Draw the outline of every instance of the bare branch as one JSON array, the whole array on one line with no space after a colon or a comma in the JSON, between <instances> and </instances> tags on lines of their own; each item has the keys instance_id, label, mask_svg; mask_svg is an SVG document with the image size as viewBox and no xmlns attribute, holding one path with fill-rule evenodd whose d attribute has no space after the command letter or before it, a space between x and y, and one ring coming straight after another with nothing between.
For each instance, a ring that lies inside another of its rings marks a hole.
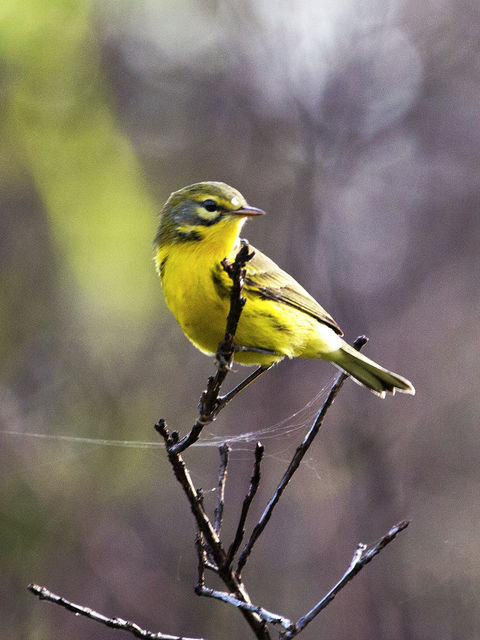
<instances>
[{"instance_id":1,"label":"bare branch","mask_svg":"<svg viewBox=\"0 0 480 640\"><path fill-rule=\"evenodd\" d=\"M197 587L195 592L199 595L220 600L242 610L251 612L257 614L264 622L276 625L280 625L287 631L293 629L294 627L293 623L288 619L278 614L273 613L257 605L249 604L237 599L231 594L202 586L201 588Z\"/></svg>"},{"instance_id":2,"label":"bare branch","mask_svg":"<svg viewBox=\"0 0 480 640\"><path fill-rule=\"evenodd\" d=\"M354 553L351 564L345 573L339 581L308 613L297 621L293 628L287 631L281 635L282 640L289 640L299 634L335 597L353 578L365 566L387 545L395 539L395 537L409 525L409 521L402 521L395 525L379 540L373 545L369 547L360 543Z\"/></svg>"},{"instance_id":3,"label":"bare branch","mask_svg":"<svg viewBox=\"0 0 480 640\"><path fill-rule=\"evenodd\" d=\"M241 572L246 563L256 541L263 531L269 520L276 505L293 475L298 468L305 455L317 434L322 424L328 409L330 408L348 375L344 373L340 373L335 380L328 395L313 424L302 442L297 448L293 457L290 463L274 493L253 531L248 542L245 546L240 556L236 572L237 577L241 576ZM367 340L366 336L359 336L352 345L358 350L366 344Z\"/></svg>"},{"instance_id":4,"label":"bare branch","mask_svg":"<svg viewBox=\"0 0 480 640\"><path fill-rule=\"evenodd\" d=\"M253 472L248 491L243 502L241 514L234 539L227 553L227 566L231 565L234 557L240 546L245 533L245 524L250 506L257 491L260 480L260 467L264 452L264 446L259 442L257 442L255 450L255 459Z\"/></svg>"},{"instance_id":5,"label":"bare branch","mask_svg":"<svg viewBox=\"0 0 480 640\"><path fill-rule=\"evenodd\" d=\"M214 519L214 528L218 535L220 535L222 525L224 505L225 488L227 473L228 463L230 448L226 443L220 444L219 451L221 460L218 483L218 496L217 507L215 508Z\"/></svg>"},{"instance_id":6,"label":"bare branch","mask_svg":"<svg viewBox=\"0 0 480 640\"><path fill-rule=\"evenodd\" d=\"M249 253L249 246L247 240L241 240L242 245L233 263L229 264L225 259L221 264L232 280L232 285L230 295L230 307L224 339L218 346L216 357L217 369L216 375L209 378L206 389L202 394L199 405L199 415L190 432L178 442L178 440L170 445L176 453L180 453L197 441L205 425L213 421L217 416L220 410L225 406L226 402L217 402L221 386L229 371L233 360L234 348L234 337L242 311L246 301L242 294L245 276L245 264L254 256L254 252Z\"/></svg>"},{"instance_id":7,"label":"bare branch","mask_svg":"<svg viewBox=\"0 0 480 640\"><path fill-rule=\"evenodd\" d=\"M226 563L226 555L216 531L204 509L201 497L193 485L189 472L181 456L177 453L172 445L172 438L167 429L164 421L160 420L154 427L163 436L166 446L167 454L175 475L186 495L193 513L199 530L218 569L218 574L234 597L247 604L251 604L250 598L246 589L241 580L235 576L232 570ZM255 611L242 608L241 612L259 640L270 640L270 635L265 623ZM207 566L204 562L202 557L203 566Z\"/></svg>"},{"instance_id":8,"label":"bare branch","mask_svg":"<svg viewBox=\"0 0 480 640\"><path fill-rule=\"evenodd\" d=\"M30 584L27 588L31 592L36 595L42 600L46 600L63 607L77 615L82 615L88 618L101 623L110 628L128 631L136 637L149 640L203 640L200 638L187 638L183 636L165 634L157 632L152 632L141 628L137 624L117 617L111 618L105 616L89 608L72 603L64 598L53 593L45 587L34 584Z\"/></svg>"},{"instance_id":9,"label":"bare branch","mask_svg":"<svg viewBox=\"0 0 480 640\"><path fill-rule=\"evenodd\" d=\"M198 569L198 576L197 585L195 589L197 592L197 589L203 589L205 585L205 568L208 561L207 560L204 544L201 533L197 533L195 541L195 546L197 553L197 557L198 561L197 565Z\"/></svg>"},{"instance_id":10,"label":"bare branch","mask_svg":"<svg viewBox=\"0 0 480 640\"><path fill-rule=\"evenodd\" d=\"M168 457L173 469L175 476L181 485L188 500L199 530L203 536L211 552L217 566L223 565L225 561L226 557L221 545L220 540L206 513L204 508L201 494L197 491L191 479L190 474L181 456L175 452L172 443L172 439L162 419L155 426L156 431L164 438Z\"/></svg>"}]
</instances>

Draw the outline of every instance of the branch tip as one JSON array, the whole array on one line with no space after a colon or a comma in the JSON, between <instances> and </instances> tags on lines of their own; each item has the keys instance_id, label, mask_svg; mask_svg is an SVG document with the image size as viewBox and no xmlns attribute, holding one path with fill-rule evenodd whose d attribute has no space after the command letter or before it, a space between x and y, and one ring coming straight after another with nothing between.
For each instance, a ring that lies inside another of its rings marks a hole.
<instances>
[{"instance_id":1,"label":"branch tip","mask_svg":"<svg viewBox=\"0 0 480 640\"><path fill-rule=\"evenodd\" d=\"M409 521L405 520L392 526L388 532L374 544L370 546L360 543L355 551L351 562L348 568L342 577L332 589L305 615L296 622L293 629L284 633L283 638L289 640L299 634L335 597L363 568L391 542L395 539L396 536L408 526Z\"/></svg>"},{"instance_id":2,"label":"branch tip","mask_svg":"<svg viewBox=\"0 0 480 640\"><path fill-rule=\"evenodd\" d=\"M262 456L264 452L264 446L260 441L256 443L255 452L256 457L258 456Z\"/></svg>"},{"instance_id":3,"label":"branch tip","mask_svg":"<svg viewBox=\"0 0 480 640\"><path fill-rule=\"evenodd\" d=\"M110 628L122 630L129 632L138 638L143 638L149 640L203 640L200 638L187 638L183 636L165 634L158 632L152 632L142 628L137 624L118 617L108 617L95 611L91 608L75 604L41 586L34 584L29 584L27 588L29 591L38 596L40 600L46 600L73 612L77 615L82 615L90 619L100 623Z\"/></svg>"}]
</instances>

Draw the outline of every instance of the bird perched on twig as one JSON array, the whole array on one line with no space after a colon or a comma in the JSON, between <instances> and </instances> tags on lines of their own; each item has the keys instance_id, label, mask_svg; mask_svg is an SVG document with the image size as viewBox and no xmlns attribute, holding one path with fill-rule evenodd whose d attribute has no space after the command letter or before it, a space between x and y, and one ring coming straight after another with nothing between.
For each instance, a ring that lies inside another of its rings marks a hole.
<instances>
[{"instance_id":1,"label":"bird perched on twig","mask_svg":"<svg viewBox=\"0 0 480 640\"><path fill-rule=\"evenodd\" d=\"M263 210L250 206L237 190L221 182L200 182L172 193L163 207L155 240L156 266L161 279L166 302L188 339L204 353L214 354L224 335L230 300L231 281L221 265L222 259L233 260L240 248L240 232L247 218L263 215ZM259 365L264 370L284 358L302 357L329 361L379 396L398 391L414 395L415 389L407 379L380 366L348 345L342 338L343 333L335 321L298 282L253 246L254 256L245 266L246 274L243 291L246 301L235 336L235 362L247 365Z\"/></svg>"}]
</instances>

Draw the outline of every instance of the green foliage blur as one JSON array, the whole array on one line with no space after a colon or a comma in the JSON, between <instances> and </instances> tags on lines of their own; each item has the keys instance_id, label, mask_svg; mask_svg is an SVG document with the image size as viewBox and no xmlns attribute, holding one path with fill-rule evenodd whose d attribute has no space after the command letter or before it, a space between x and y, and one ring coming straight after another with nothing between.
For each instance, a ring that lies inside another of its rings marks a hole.
<instances>
[{"instance_id":1,"label":"green foliage blur","mask_svg":"<svg viewBox=\"0 0 480 640\"><path fill-rule=\"evenodd\" d=\"M444 640L480 636L477 487L480 481L478 432L478 278L480 115L478 108L480 18L469 0L446 0L439 4L300 1L294 5L267 0L157 1L3 0L0 10L0 273L0 628L6 639L114 638L116 633L33 598L24 588L30 581L42 584L73 601L165 633L243 640L250 633L240 615L219 603L201 600L192 593L196 578L193 521L152 426L160 416L183 433L195 417L198 398L215 365L187 343L164 304L153 266L152 244L159 208L173 189L204 179L228 181L269 215L248 224L244 235L290 272L332 313L350 340L364 332L372 339L365 352L413 381L418 396L381 401L348 382L314 448L257 547L245 579L256 603L296 619L343 574L358 541L374 541L399 519L412 518L412 526L348 587L302 637L347 639ZM196 485L203 488L208 509L215 508L219 440L231 437L232 450L224 535L232 534L250 476L255 442L261 437L267 449L262 483L249 524L258 516L334 376L327 363L295 361L281 364L244 393L204 434L203 445L185 454ZM232 385L247 372L245 368L230 375Z\"/></svg>"}]
</instances>

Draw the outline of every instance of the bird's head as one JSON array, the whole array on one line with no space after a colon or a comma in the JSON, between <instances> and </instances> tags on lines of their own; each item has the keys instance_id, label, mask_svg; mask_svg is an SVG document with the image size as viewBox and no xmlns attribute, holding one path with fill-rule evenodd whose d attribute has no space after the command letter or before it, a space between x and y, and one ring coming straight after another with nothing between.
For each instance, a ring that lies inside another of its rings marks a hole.
<instances>
[{"instance_id":1,"label":"bird's head","mask_svg":"<svg viewBox=\"0 0 480 640\"><path fill-rule=\"evenodd\" d=\"M263 210L248 205L242 194L232 187L224 183L218 182L201 182L183 188L171 194L162 209L158 231L154 242L160 246L166 243L177 242L193 242L201 240L207 237L224 233L236 237L247 218L264 214Z\"/></svg>"}]
</instances>

